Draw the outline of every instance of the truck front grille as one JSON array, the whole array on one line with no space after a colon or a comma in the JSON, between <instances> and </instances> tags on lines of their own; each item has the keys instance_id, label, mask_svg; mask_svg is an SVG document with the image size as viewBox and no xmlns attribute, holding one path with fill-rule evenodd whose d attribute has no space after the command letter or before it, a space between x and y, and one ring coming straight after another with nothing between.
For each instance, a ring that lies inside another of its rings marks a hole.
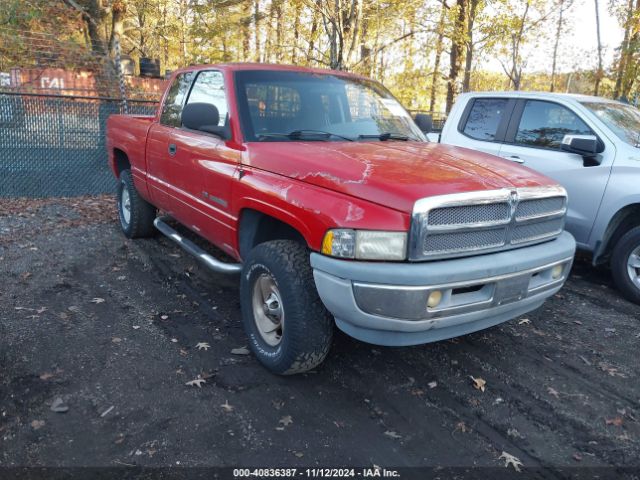
<instances>
[{"instance_id":1,"label":"truck front grille","mask_svg":"<svg viewBox=\"0 0 640 480\"><path fill-rule=\"evenodd\" d=\"M559 187L542 187L473 192L425 198L416 202L413 214L409 250L409 259L415 261L446 258L499 251L542 242L557 237L563 230L566 211L566 191Z\"/></svg>"}]
</instances>

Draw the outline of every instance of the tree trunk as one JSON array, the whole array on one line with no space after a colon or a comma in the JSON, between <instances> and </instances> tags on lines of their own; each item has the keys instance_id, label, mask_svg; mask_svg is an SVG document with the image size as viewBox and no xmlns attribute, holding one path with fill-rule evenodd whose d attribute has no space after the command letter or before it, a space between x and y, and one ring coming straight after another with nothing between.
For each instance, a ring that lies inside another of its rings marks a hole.
<instances>
[{"instance_id":1,"label":"tree trunk","mask_svg":"<svg viewBox=\"0 0 640 480\"><path fill-rule=\"evenodd\" d=\"M252 22L251 5L248 1L242 2L242 21L241 25L242 43L242 57L243 61L249 61L250 37L250 27Z\"/></svg>"},{"instance_id":2,"label":"tree trunk","mask_svg":"<svg viewBox=\"0 0 640 480\"><path fill-rule=\"evenodd\" d=\"M86 23L89 37L91 42L91 48L94 53L104 56L107 52L107 45L105 33L105 25L107 18L108 10L103 7L101 0L90 0L86 2L86 13L83 17Z\"/></svg>"},{"instance_id":3,"label":"tree trunk","mask_svg":"<svg viewBox=\"0 0 640 480\"><path fill-rule=\"evenodd\" d=\"M261 62L261 53L260 30L260 0L255 0L254 5L254 32L255 54L255 62Z\"/></svg>"},{"instance_id":4,"label":"tree trunk","mask_svg":"<svg viewBox=\"0 0 640 480\"><path fill-rule=\"evenodd\" d=\"M564 0L559 0L559 13L555 39L552 58L552 68L550 86L550 92L555 92L555 85L557 65L557 57L560 39L562 32L563 20L564 4Z\"/></svg>"},{"instance_id":5,"label":"tree trunk","mask_svg":"<svg viewBox=\"0 0 640 480\"><path fill-rule=\"evenodd\" d=\"M440 18L438 23L437 38L435 49L435 59L431 82L430 97L429 109L430 113L433 113L435 108L435 101L437 90L437 86L440 75L439 70L443 51L444 39L444 29L447 9L446 4L443 0L441 9Z\"/></svg>"},{"instance_id":6,"label":"tree trunk","mask_svg":"<svg viewBox=\"0 0 640 480\"><path fill-rule=\"evenodd\" d=\"M463 79L463 92L467 92L470 91L470 82L473 63L474 46L473 33L474 26L479 0L470 0L465 43L466 41L465 63Z\"/></svg>"},{"instance_id":7,"label":"tree trunk","mask_svg":"<svg viewBox=\"0 0 640 480\"><path fill-rule=\"evenodd\" d=\"M620 58L617 66L616 77L616 81L613 94L615 100L616 99L620 98L624 87L625 78L627 69L629 59L630 61L632 28L633 24L634 3L633 0L629 0L624 27L624 37L620 49Z\"/></svg>"},{"instance_id":8,"label":"tree trunk","mask_svg":"<svg viewBox=\"0 0 640 480\"><path fill-rule=\"evenodd\" d=\"M114 0L111 7L112 19L111 31L108 48L111 55L113 58L115 55L115 46L116 42L120 42L124 31L124 22L127 9L127 3L123 0Z\"/></svg>"},{"instance_id":9,"label":"tree trunk","mask_svg":"<svg viewBox=\"0 0 640 480\"><path fill-rule=\"evenodd\" d=\"M457 87L456 85L461 66L460 61L463 53L464 35L464 31L466 16L466 0L457 0L456 3L458 10L454 29L451 40L450 63L449 74L447 83L446 106L445 110L448 115L453 105L454 100L457 93Z\"/></svg>"},{"instance_id":10,"label":"tree trunk","mask_svg":"<svg viewBox=\"0 0 640 480\"><path fill-rule=\"evenodd\" d=\"M602 48L600 30L600 24L599 9L598 0L594 0L595 6L596 21L597 39L598 66L598 71L597 69L594 90L594 95L598 97L600 83L603 75L602 52Z\"/></svg>"}]
</instances>

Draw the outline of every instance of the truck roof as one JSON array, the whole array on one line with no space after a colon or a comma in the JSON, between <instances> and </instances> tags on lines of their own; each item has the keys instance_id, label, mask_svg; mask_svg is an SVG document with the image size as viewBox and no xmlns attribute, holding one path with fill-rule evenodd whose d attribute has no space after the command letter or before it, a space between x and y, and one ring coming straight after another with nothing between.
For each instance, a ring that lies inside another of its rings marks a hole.
<instances>
[{"instance_id":1,"label":"truck roof","mask_svg":"<svg viewBox=\"0 0 640 480\"><path fill-rule=\"evenodd\" d=\"M321 68L303 67L301 66L265 63L245 62L228 62L230 63L212 64L194 65L177 69L174 73L212 69L231 71L261 70L266 71L288 71L336 75L354 78L366 79L367 77L350 72Z\"/></svg>"},{"instance_id":2,"label":"truck roof","mask_svg":"<svg viewBox=\"0 0 640 480\"><path fill-rule=\"evenodd\" d=\"M520 97L552 100L556 100L560 99L569 101L584 102L622 103L614 100L595 96L580 94L531 91L497 91L491 92L487 91L485 92L471 92L460 95L460 97L467 96L482 96L495 97L522 98Z\"/></svg>"}]
</instances>

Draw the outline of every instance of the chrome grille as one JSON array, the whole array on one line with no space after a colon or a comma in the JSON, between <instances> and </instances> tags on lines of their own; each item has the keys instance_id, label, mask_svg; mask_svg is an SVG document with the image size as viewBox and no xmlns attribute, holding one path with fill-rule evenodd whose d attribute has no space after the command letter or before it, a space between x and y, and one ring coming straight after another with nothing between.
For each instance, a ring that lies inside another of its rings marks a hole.
<instances>
[{"instance_id":1,"label":"chrome grille","mask_svg":"<svg viewBox=\"0 0 640 480\"><path fill-rule=\"evenodd\" d=\"M489 248L498 247L504 245L506 241L506 228L484 230L435 234L425 236L423 248L424 252L444 253L463 252L480 248Z\"/></svg>"},{"instance_id":2,"label":"chrome grille","mask_svg":"<svg viewBox=\"0 0 640 480\"><path fill-rule=\"evenodd\" d=\"M555 219L521 225L517 225L513 231L511 239L511 244L516 244L538 240L543 240L550 237L554 237L561 233L564 226L564 218L557 218Z\"/></svg>"},{"instance_id":3,"label":"chrome grille","mask_svg":"<svg viewBox=\"0 0 640 480\"><path fill-rule=\"evenodd\" d=\"M508 221L510 218L510 205L507 203L499 204L473 205L464 206L439 208L430 211L428 215L428 221L430 225L458 225L480 223L490 221Z\"/></svg>"},{"instance_id":4,"label":"chrome grille","mask_svg":"<svg viewBox=\"0 0 640 480\"><path fill-rule=\"evenodd\" d=\"M510 190L506 189L439 196L419 200L414 207L410 237L409 259L414 261L456 257L472 254L499 251L542 242L556 237L563 231L566 208L566 191L561 187L538 187Z\"/></svg>"},{"instance_id":5,"label":"chrome grille","mask_svg":"<svg viewBox=\"0 0 640 480\"><path fill-rule=\"evenodd\" d=\"M551 197L551 198L524 200L519 202L516 211L516 219L519 220L541 216L547 216L551 213L562 213L565 205L565 197Z\"/></svg>"}]
</instances>

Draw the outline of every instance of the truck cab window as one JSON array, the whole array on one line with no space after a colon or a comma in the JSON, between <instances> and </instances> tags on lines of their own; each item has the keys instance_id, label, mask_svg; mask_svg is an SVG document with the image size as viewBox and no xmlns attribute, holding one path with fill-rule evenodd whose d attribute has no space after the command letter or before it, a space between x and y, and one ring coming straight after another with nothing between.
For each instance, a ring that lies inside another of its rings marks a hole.
<instances>
[{"instance_id":1,"label":"truck cab window","mask_svg":"<svg viewBox=\"0 0 640 480\"><path fill-rule=\"evenodd\" d=\"M178 127L181 125L181 116L184 100L189 90L193 76L193 72L188 72L177 75L168 92L165 100L160 118L160 123L167 126Z\"/></svg>"},{"instance_id":2,"label":"truck cab window","mask_svg":"<svg viewBox=\"0 0 640 480\"><path fill-rule=\"evenodd\" d=\"M486 141L494 141L499 126L502 120L508 101L506 98L479 98L474 101L465 124L463 131L464 134L474 139Z\"/></svg>"},{"instance_id":3,"label":"truck cab window","mask_svg":"<svg viewBox=\"0 0 640 480\"><path fill-rule=\"evenodd\" d=\"M525 105L515 139L515 143L530 146L555 149L559 150L564 136L570 134L588 135L593 133L589 127L575 114L564 106L552 102L533 100L528 100Z\"/></svg>"},{"instance_id":4,"label":"truck cab window","mask_svg":"<svg viewBox=\"0 0 640 480\"><path fill-rule=\"evenodd\" d=\"M219 113L219 126L223 126L226 122L228 111L223 75L218 71L204 71L199 73L195 80L186 104L197 103L207 103L215 106Z\"/></svg>"}]
</instances>

